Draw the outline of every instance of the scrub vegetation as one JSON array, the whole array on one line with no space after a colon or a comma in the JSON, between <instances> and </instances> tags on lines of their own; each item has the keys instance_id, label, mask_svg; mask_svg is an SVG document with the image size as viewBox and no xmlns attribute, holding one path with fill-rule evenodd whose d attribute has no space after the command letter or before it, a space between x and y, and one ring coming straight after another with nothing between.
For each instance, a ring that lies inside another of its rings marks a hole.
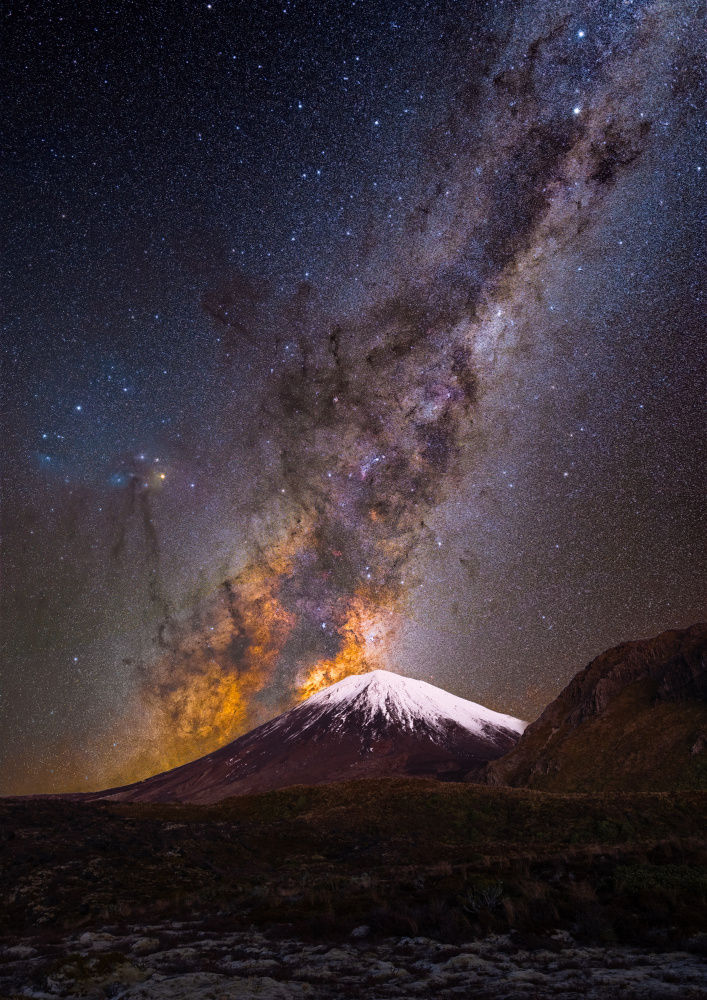
<instances>
[{"instance_id":1,"label":"scrub vegetation","mask_svg":"<svg viewBox=\"0 0 707 1000\"><path fill-rule=\"evenodd\" d=\"M257 927L271 934L329 940L348 937L354 928L366 925L371 936L424 935L452 943L510 931L522 947L546 946L552 932L564 929L585 942L619 942L674 947L707 930L707 793L699 791L649 793L563 794L416 779L369 779L327 786L301 787L226 800L216 805L79 803L48 799L0 801L2 847L0 933L56 931L168 919L202 919L213 931Z\"/></svg>"}]
</instances>

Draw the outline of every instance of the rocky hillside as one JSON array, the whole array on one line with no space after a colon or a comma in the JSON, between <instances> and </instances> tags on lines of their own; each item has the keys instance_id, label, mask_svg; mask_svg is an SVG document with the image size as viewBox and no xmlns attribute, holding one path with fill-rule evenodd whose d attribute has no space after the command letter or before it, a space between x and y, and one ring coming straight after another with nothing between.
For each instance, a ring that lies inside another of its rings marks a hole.
<instances>
[{"instance_id":1,"label":"rocky hillside","mask_svg":"<svg viewBox=\"0 0 707 1000\"><path fill-rule=\"evenodd\" d=\"M513 749L504 757L487 765L486 780L490 783L566 792L579 791L662 790L707 788L707 622L682 630L670 630L650 639L627 642L603 653L582 670L530 726Z\"/></svg>"}]
</instances>

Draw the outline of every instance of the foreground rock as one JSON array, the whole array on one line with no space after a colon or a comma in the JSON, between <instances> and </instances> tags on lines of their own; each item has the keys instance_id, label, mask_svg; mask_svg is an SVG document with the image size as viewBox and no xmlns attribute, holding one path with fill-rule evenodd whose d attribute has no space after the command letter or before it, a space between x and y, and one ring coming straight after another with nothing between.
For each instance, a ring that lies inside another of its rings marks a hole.
<instances>
[{"instance_id":1,"label":"foreground rock","mask_svg":"<svg viewBox=\"0 0 707 1000\"><path fill-rule=\"evenodd\" d=\"M489 783L534 788L552 792L627 791L666 791L707 788L707 624L702 623L683 630L670 630L650 639L624 643L601 654L574 677L561 693L525 731L518 743L506 756L487 765L486 778Z\"/></svg>"},{"instance_id":2,"label":"foreground rock","mask_svg":"<svg viewBox=\"0 0 707 1000\"><path fill-rule=\"evenodd\" d=\"M306 1000L475 997L502 1000L521 997L560 1000L578 997L705 1000L707 996L707 935L685 941L685 951L660 952L624 947L583 947L563 930L542 937L495 935L456 947L423 937L398 937L371 944L366 939L366 927L358 928L358 936L338 943L310 944L295 939L275 940L255 931L215 935L200 929L199 922L105 929L48 941L32 937L0 951L0 995L4 998L120 998L124 1000Z\"/></svg>"}]
</instances>

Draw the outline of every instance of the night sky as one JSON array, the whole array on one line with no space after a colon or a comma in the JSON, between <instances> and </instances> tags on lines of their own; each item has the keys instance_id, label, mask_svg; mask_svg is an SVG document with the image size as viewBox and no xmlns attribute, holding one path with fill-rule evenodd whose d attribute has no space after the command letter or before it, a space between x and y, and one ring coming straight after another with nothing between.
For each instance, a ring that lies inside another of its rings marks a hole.
<instances>
[{"instance_id":1,"label":"night sky","mask_svg":"<svg viewBox=\"0 0 707 1000\"><path fill-rule=\"evenodd\" d=\"M381 666L427 680L493 708L531 720L588 659L613 644L704 619L707 593L707 352L705 294L704 10L693 0L548 2L378 2L118 3L6 5L4 14L3 565L2 792L17 793L100 788L145 776L203 754L348 674Z\"/></svg>"}]
</instances>

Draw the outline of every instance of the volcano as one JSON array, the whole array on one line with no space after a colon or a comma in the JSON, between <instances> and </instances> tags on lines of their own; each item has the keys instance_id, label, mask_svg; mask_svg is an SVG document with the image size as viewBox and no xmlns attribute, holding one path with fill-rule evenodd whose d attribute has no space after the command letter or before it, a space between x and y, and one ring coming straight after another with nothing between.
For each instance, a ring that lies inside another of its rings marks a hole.
<instances>
[{"instance_id":1,"label":"volcano","mask_svg":"<svg viewBox=\"0 0 707 1000\"><path fill-rule=\"evenodd\" d=\"M310 697L303 703L202 758L134 784L79 796L83 799L134 802L168 802L214 803L232 795L262 792L297 784L315 785L363 777L416 776L458 780L511 751L522 734L527 723L455 696L431 684L380 669L363 675L350 676Z\"/></svg>"}]
</instances>

